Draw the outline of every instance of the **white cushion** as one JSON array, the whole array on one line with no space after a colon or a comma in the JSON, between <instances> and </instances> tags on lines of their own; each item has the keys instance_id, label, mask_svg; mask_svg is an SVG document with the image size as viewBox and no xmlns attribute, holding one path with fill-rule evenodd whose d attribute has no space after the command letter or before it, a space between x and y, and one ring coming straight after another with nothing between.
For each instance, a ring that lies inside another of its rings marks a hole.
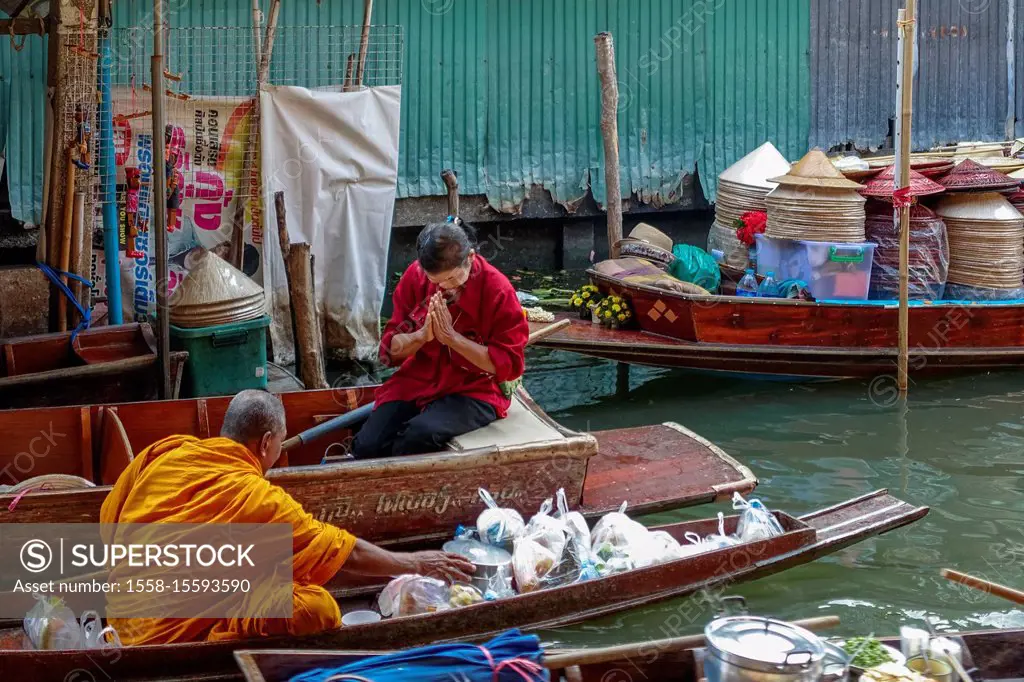
<instances>
[{"instance_id":1,"label":"white cushion","mask_svg":"<svg viewBox=\"0 0 1024 682\"><path fill-rule=\"evenodd\" d=\"M561 440L565 438L561 433L543 421L525 406L517 394L513 398L506 418L496 420L489 425L454 438L448 445L449 449L459 451L496 446L504 447L519 444L555 440Z\"/></svg>"}]
</instances>

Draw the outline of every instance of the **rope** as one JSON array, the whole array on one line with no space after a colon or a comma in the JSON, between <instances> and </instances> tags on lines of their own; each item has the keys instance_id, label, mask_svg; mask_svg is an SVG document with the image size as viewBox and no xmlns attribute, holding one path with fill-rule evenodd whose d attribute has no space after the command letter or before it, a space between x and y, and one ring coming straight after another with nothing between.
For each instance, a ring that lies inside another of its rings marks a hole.
<instances>
[{"instance_id":1,"label":"rope","mask_svg":"<svg viewBox=\"0 0 1024 682\"><path fill-rule=\"evenodd\" d=\"M914 202L914 198L910 193L912 189L908 186L895 190L892 196L894 205L898 209L911 206Z\"/></svg>"},{"instance_id":2,"label":"rope","mask_svg":"<svg viewBox=\"0 0 1024 682\"><path fill-rule=\"evenodd\" d=\"M65 277L79 282L91 289L95 286L93 282L74 274L60 271L44 263L37 261L36 265L51 282L55 284L58 288L70 301L78 311L81 317L79 325L73 330L70 341L73 343L78 334L89 327L91 323L91 308L85 310L66 284L62 281L61 277Z\"/></svg>"},{"instance_id":3,"label":"rope","mask_svg":"<svg viewBox=\"0 0 1024 682\"><path fill-rule=\"evenodd\" d=\"M15 52L21 52L24 48L27 37L27 34L22 36L20 44L15 40L14 24L14 20L10 19L9 30L11 45Z\"/></svg>"},{"instance_id":4,"label":"rope","mask_svg":"<svg viewBox=\"0 0 1024 682\"><path fill-rule=\"evenodd\" d=\"M36 489L31 487L23 490L17 494L14 500L9 504L8 509L9 512L13 512L16 508L23 497ZM48 484L44 484L38 488L39 491L44 491L48 489Z\"/></svg>"}]
</instances>

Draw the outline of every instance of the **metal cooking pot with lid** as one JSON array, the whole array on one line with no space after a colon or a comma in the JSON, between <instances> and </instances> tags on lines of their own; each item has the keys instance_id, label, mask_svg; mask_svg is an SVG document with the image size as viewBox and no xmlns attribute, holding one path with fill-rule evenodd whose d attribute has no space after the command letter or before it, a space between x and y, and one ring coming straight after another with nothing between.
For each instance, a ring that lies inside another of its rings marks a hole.
<instances>
[{"instance_id":1,"label":"metal cooking pot with lid","mask_svg":"<svg viewBox=\"0 0 1024 682\"><path fill-rule=\"evenodd\" d=\"M824 642L808 630L782 621L753 616L734 616L715 619L705 627L708 652L704 663L707 682L818 682L823 672L826 653Z\"/></svg>"}]
</instances>

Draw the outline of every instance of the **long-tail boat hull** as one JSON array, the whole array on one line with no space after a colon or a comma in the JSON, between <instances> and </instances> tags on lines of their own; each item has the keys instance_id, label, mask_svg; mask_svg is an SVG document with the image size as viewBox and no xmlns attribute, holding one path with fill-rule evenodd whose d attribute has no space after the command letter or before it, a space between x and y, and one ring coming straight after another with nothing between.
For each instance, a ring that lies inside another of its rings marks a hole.
<instances>
[{"instance_id":1,"label":"long-tail boat hull","mask_svg":"<svg viewBox=\"0 0 1024 682\"><path fill-rule=\"evenodd\" d=\"M356 461L341 457L352 438L347 430L289 451L287 466L275 468L268 475L321 520L339 525L359 536L376 542L412 544L450 534L457 524L473 524L484 507L477 490L487 488L499 502L529 516L559 488L564 488L570 504L593 516L614 509L625 500L636 514L708 502L752 490L758 481L751 472L720 449L676 423L584 434L561 427L521 390L507 418L456 440L446 452L386 459ZM230 397L71 408L0 411L0 433L4 433L6 446L0 445L0 484L26 484L25 480L52 474L75 475L102 485L75 490L39 491L23 496L17 489L0 496L0 523L62 523L97 522L107 490L137 451L172 434L206 437L218 434ZM283 393L289 435L372 401L373 387Z\"/></svg>"},{"instance_id":2,"label":"long-tail boat hull","mask_svg":"<svg viewBox=\"0 0 1024 682\"><path fill-rule=\"evenodd\" d=\"M0 409L150 400L157 398L158 376L155 338L148 325L137 323L84 330L72 339L72 332L66 332L0 340ZM187 353L174 352L171 358L171 384L176 398Z\"/></svg>"},{"instance_id":3,"label":"long-tail boat hull","mask_svg":"<svg viewBox=\"0 0 1024 682\"><path fill-rule=\"evenodd\" d=\"M537 343L543 346L629 363L698 370L769 379L835 379L883 377L897 373L897 306L873 303L835 303L719 296L703 297L628 283L590 271L591 278L605 292L626 297L632 304L640 331L612 330L581 320ZM1024 303L969 303L913 304L910 309L910 373L915 376L943 375L1024 367Z\"/></svg>"},{"instance_id":4,"label":"long-tail boat hull","mask_svg":"<svg viewBox=\"0 0 1024 682\"><path fill-rule=\"evenodd\" d=\"M63 681L71 672L82 671L99 679L136 680L169 679L222 679L236 670L232 654L235 649L322 648L393 649L440 641L481 640L513 627L529 630L563 626L716 587L748 581L814 560L865 539L914 522L929 513L927 508L914 506L892 497L884 489L798 518L775 512L785 531L783 535L700 554L654 566L462 608L397 618L302 637L276 637L254 640L128 647L102 656L94 651L0 651L0 667L13 679L32 679L38 682ZM370 606L381 586L344 589L338 584L333 591L343 612ZM706 535L717 530L717 518L661 526L680 541L686 531ZM727 519L727 532L733 532L739 519L735 516ZM14 634L6 640L19 640Z\"/></svg>"},{"instance_id":5,"label":"long-tail boat hull","mask_svg":"<svg viewBox=\"0 0 1024 682\"><path fill-rule=\"evenodd\" d=\"M579 677L568 677L567 671L552 670L552 680L561 675L585 682L626 682L630 680L688 682L698 682L701 678L701 662L705 649L660 650L656 642L641 645L638 650L643 654L599 663L584 664L576 667ZM363 659L371 654L367 652L308 650L242 650L234 653L245 682L287 682L299 674L320 668L335 668ZM991 682L1024 679L1024 629L982 631L943 635L957 638L965 652L965 664L968 670L978 670L981 679ZM546 653L553 655L585 652L557 649ZM887 638L885 642L899 646L899 638Z\"/></svg>"}]
</instances>

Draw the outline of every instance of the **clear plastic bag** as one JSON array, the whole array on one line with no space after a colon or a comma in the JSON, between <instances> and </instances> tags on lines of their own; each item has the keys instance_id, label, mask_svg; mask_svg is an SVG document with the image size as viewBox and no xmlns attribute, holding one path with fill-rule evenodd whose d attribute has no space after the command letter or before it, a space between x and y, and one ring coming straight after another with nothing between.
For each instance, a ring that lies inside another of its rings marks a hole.
<instances>
[{"instance_id":1,"label":"clear plastic bag","mask_svg":"<svg viewBox=\"0 0 1024 682\"><path fill-rule=\"evenodd\" d=\"M516 584L520 593L528 593L541 589L545 579L554 569L558 561L552 552L546 547L529 537L520 537L515 539L512 564Z\"/></svg>"},{"instance_id":2,"label":"clear plastic bag","mask_svg":"<svg viewBox=\"0 0 1024 682\"><path fill-rule=\"evenodd\" d=\"M647 528L625 515L626 503L623 503L618 512L608 513L597 522L592 533L592 551L603 564L604 568L601 575L653 565L658 552Z\"/></svg>"},{"instance_id":3,"label":"clear plastic bag","mask_svg":"<svg viewBox=\"0 0 1024 682\"><path fill-rule=\"evenodd\" d=\"M946 226L942 219L929 209L920 205L914 205L911 210L908 261L908 295L910 300L941 300L944 296L949 268L950 252ZM900 244L898 223L894 222L892 205L879 205L871 201L865 224L866 241L876 243L873 259L869 297L874 300L899 299L899 264Z\"/></svg>"},{"instance_id":4,"label":"clear plastic bag","mask_svg":"<svg viewBox=\"0 0 1024 682\"><path fill-rule=\"evenodd\" d=\"M552 499L548 498L542 504L537 513L530 520L522 534L548 549L559 562L564 554L568 540L569 530L564 522L551 516L553 506Z\"/></svg>"},{"instance_id":5,"label":"clear plastic bag","mask_svg":"<svg viewBox=\"0 0 1024 682\"><path fill-rule=\"evenodd\" d=\"M742 511L741 512L736 534L741 542L753 542L781 535L785 532L778 521L764 505L757 499L747 501L738 493L734 493L733 500L733 509Z\"/></svg>"},{"instance_id":6,"label":"clear plastic bag","mask_svg":"<svg viewBox=\"0 0 1024 682\"><path fill-rule=\"evenodd\" d=\"M510 547L515 538L523 532L525 526L522 516L515 509L499 507L493 498L487 490L480 488L478 492L480 497L487 507L477 518L477 531L481 540L489 544Z\"/></svg>"},{"instance_id":7,"label":"clear plastic bag","mask_svg":"<svg viewBox=\"0 0 1024 682\"><path fill-rule=\"evenodd\" d=\"M739 544L740 540L736 536L727 534L725 531L724 513L718 512L718 533L707 536L703 541L708 550L718 549L733 546Z\"/></svg>"},{"instance_id":8,"label":"clear plastic bag","mask_svg":"<svg viewBox=\"0 0 1024 682\"><path fill-rule=\"evenodd\" d=\"M664 563L678 559L684 556L681 544L673 537L665 531L650 531L650 538L655 551L654 556L654 563L659 564Z\"/></svg>"},{"instance_id":9,"label":"clear plastic bag","mask_svg":"<svg viewBox=\"0 0 1024 682\"><path fill-rule=\"evenodd\" d=\"M710 228L708 237L707 252L711 253L714 249L723 253L722 263L735 269L744 270L752 266L750 259L750 248L737 239L735 227L724 226L716 221Z\"/></svg>"},{"instance_id":10,"label":"clear plastic bag","mask_svg":"<svg viewBox=\"0 0 1024 682\"><path fill-rule=\"evenodd\" d=\"M583 549L589 554L592 543L591 534L588 523L579 511L569 511L564 488L560 488L556 493L557 509L556 518L563 522L574 540L578 548Z\"/></svg>"},{"instance_id":11,"label":"clear plastic bag","mask_svg":"<svg viewBox=\"0 0 1024 682\"><path fill-rule=\"evenodd\" d=\"M33 597L38 601L26 615L23 625L25 631L33 646L39 650L63 650L84 648L84 638L82 630L74 613L59 597L37 595Z\"/></svg>"},{"instance_id":12,"label":"clear plastic bag","mask_svg":"<svg viewBox=\"0 0 1024 682\"><path fill-rule=\"evenodd\" d=\"M452 585L449 591L449 600L448 605L452 608L457 608L470 605L484 601L484 597L475 586L459 583Z\"/></svg>"},{"instance_id":13,"label":"clear plastic bag","mask_svg":"<svg viewBox=\"0 0 1024 682\"><path fill-rule=\"evenodd\" d=\"M379 595L378 606L383 617L416 615L449 609L450 592L449 587L443 581L419 575L407 574L393 579Z\"/></svg>"}]
</instances>

